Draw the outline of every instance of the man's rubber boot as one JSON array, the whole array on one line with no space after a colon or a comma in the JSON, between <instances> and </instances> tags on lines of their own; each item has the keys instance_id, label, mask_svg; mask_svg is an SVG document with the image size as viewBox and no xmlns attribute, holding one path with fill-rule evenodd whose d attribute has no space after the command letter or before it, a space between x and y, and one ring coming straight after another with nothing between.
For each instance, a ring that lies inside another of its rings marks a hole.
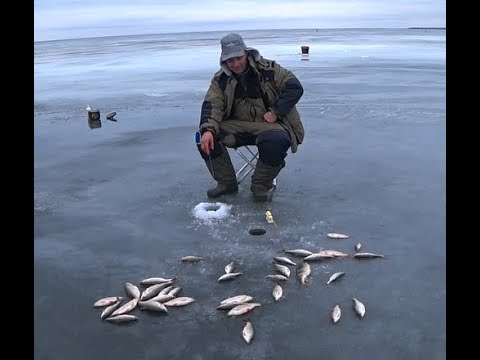
<instances>
[{"instance_id":1,"label":"man's rubber boot","mask_svg":"<svg viewBox=\"0 0 480 360\"><path fill-rule=\"evenodd\" d=\"M222 147L222 153L218 156L214 158L208 158L204 160L213 178L217 181L217 185L207 191L207 196L210 198L216 198L226 194L234 193L238 191L238 186L235 171L227 149L221 144L216 145Z\"/></svg>"},{"instance_id":2,"label":"man's rubber boot","mask_svg":"<svg viewBox=\"0 0 480 360\"><path fill-rule=\"evenodd\" d=\"M212 188L207 191L207 196L210 198L215 198L219 197L223 195L235 193L238 191L238 185L236 184L228 184L218 183L217 186L216 186Z\"/></svg>"},{"instance_id":3,"label":"man's rubber boot","mask_svg":"<svg viewBox=\"0 0 480 360\"><path fill-rule=\"evenodd\" d=\"M277 176L281 170L285 165L285 160L281 164L277 166L270 166L262 162L259 158L257 162L254 173L252 176L252 181L250 189L252 191L254 200L258 202L264 202L268 200L271 196L273 192L273 181Z\"/></svg>"}]
</instances>

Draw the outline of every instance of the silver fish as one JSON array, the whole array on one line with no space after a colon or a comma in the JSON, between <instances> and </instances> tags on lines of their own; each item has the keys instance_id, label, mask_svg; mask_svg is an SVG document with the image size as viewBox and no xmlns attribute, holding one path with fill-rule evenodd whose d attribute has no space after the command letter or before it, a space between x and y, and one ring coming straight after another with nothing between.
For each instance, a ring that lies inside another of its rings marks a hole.
<instances>
[{"instance_id":1,"label":"silver fish","mask_svg":"<svg viewBox=\"0 0 480 360\"><path fill-rule=\"evenodd\" d=\"M127 313L131 311L136 307L139 300L139 298L134 298L124 304L116 310L113 312L111 316L121 315Z\"/></svg>"},{"instance_id":2,"label":"silver fish","mask_svg":"<svg viewBox=\"0 0 480 360\"><path fill-rule=\"evenodd\" d=\"M119 301L120 301L125 297L116 296L114 297L107 297L100 299L95 302L93 306L96 307L101 307L108 306L114 304Z\"/></svg>"},{"instance_id":3,"label":"silver fish","mask_svg":"<svg viewBox=\"0 0 480 360\"><path fill-rule=\"evenodd\" d=\"M307 279L308 277L311 273L311 268L308 262L304 262L298 266L297 271L297 276L300 281L300 283L304 285L307 283Z\"/></svg>"},{"instance_id":4,"label":"silver fish","mask_svg":"<svg viewBox=\"0 0 480 360\"><path fill-rule=\"evenodd\" d=\"M335 273L331 276L327 282L327 285L336 280L345 275L345 272L339 272Z\"/></svg>"},{"instance_id":5,"label":"silver fish","mask_svg":"<svg viewBox=\"0 0 480 360\"><path fill-rule=\"evenodd\" d=\"M286 257L273 257L273 259L277 262L282 264L286 264L296 266L296 263L295 263Z\"/></svg>"},{"instance_id":6,"label":"silver fish","mask_svg":"<svg viewBox=\"0 0 480 360\"><path fill-rule=\"evenodd\" d=\"M140 284L143 285L153 285L171 281L173 281L177 278L172 278L154 277L150 277L152 278L147 278L141 281Z\"/></svg>"},{"instance_id":7,"label":"silver fish","mask_svg":"<svg viewBox=\"0 0 480 360\"><path fill-rule=\"evenodd\" d=\"M171 296L176 297L178 294L182 289L181 287L176 287L174 288L168 292L168 295Z\"/></svg>"},{"instance_id":8,"label":"silver fish","mask_svg":"<svg viewBox=\"0 0 480 360\"><path fill-rule=\"evenodd\" d=\"M341 310L338 304L336 305L335 305L331 313L331 317L334 323L338 322L341 316Z\"/></svg>"},{"instance_id":9,"label":"silver fish","mask_svg":"<svg viewBox=\"0 0 480 360\"><path fill-rule=\"evenodd\" d=\"M244 297L235 297L234 300L230 300L229 302L223 302L216 308L219 310L228 310L233 308L237 306L248 302L249 301L253 300L253 297L244 295L240 295Z\"/></svg>"},{"instance_id":10,"label":"silver fish","mask_svg":"<svg viewBox=\"0 0 480 360\"><path fill-rule=\"evenodd\" d=\"M271 280L274 281L286 281L289 279L286 276L278 274L269 274L271 275L267 275L266 278Z\"/></svg>"},{"instance_id":11,"label":"silver fish","mask_svg":"<svg viewBox=\"0 0 480 360\"><path fill-rule=\"evenodd\" d=\"M161 303L156 301L149 300L147 301L140 301L139 300L138 305L141 310L147 310L163 312L168 313L168 308L167 310L166 306Z\"/></svg>"},{"instance_id":12,"label":"silver fish","mask_svg":"<svg viewBox=\"0 0 480 360\"><path fill-rule=\"evenodd\" d=\"M159 295L160 291L166 287L167 287L170 285L164 286L165 283L160 283L162 284L156 284L149 287L144 290L141 295L140 300L143 301L147 300L157 295Z\"/></svg>"},{"instance_id":13,"label":"silver fish","mask_svg":"<svg viewBox=\"0 0 480 360\"><path fill-rule=\"evenodd\" d=\"M171 282L163 282L165 283L157 284L153 285L145 289L141 295L140 300L144 301L149 299L159 294L161 290L167 288L171 286Z\"/></svg>"},{"instance_id":14,"label":"silver fish","mask_svg":"<svg viewBox=\"0 0 480 360\"><path fill-rule=\"evenodd\" d=\"M185 256L181 258L181 261L184 262L196 262L200 261L204 259L204 257L197 256L193 255L188 255L190 256Z\"/></svg>"},{"instance_id":15,"label":"silver fish","mask_svg":"<svg viewBox=\"0 0 480 360\"><path fill-rule=\"evenodd\" d=\"M238 277L239 276L243 274L244 273L238 272L239 273L235 273L231 272L233 273L229 273L223 274L223 275L219 277L217 281L219 282L231 280Z\"/></svg>"},{"instance_id":16,"label":"silver fish","mask_svg":"<svg viewBox=\"0 0 480 360\"><path fill-rule=\"evenodd\" d=\"M121 300L120 300L115 303L105 308L101 314L101 319L104 319L109 316L119 307L122 302Z\"/></svg>"},{"instance_id":17,"label":"silver fish","mask_svg":"<svg viewBox=\"0 0 480 360\"><path fill-rule=\"evenodd\" d=\"M249 302L242 302L238 303L234 302L236 303L231 303L219 304L221 305L217 306L217 310L229 310L239 305L245 304Z\"/></svg>"},{"instance_id":18,"label":"silver fish","mask_svg":"<svg viewBox=\"0 0 480 360\"><path fill-rule=\"evenodd\" d=\"M236 316L244 314L249 312L255 308L261 306L261 304L259 303L246 303L235 306L235 307L228 311L227 315L230 316Z\"/></svg>"},{"instance_id":19,"label":"silver fish","mask_svg":"<svg viewBox=\"0 0 480 360\"><path fill-rule=\"evenodd\" d=\"M281 286L278 284L276 284L272 292L272 295L275 301L277 301L281 298L283 294L283 290Z\"/></svg>"},{"instance_id":20,"label":"silver fish","mask_svg":"<svg viewBox=\"0 0 480 360\"><path fill-rule=\"evenodd\" d=\"M314 261L321 260L330 259L334 258L334 256L330 254L318 253L312 253L312 254L305 257L304 257L303 261Z\"/></svg>"},{"instance_id":21,"label":"silver fish","mask_svg":"<svg viewBox=\"0 0 480 360\"><path fill-rule=\"evenodd\" d=\"M304 249L300 249L284 250L286 249L282 250L287 253L295 256L304 257L312 254L312 252Z\"/></svg>"},{"instance_id":22,"label":"silver fish","mask_svg":"<svg viewBox=\"0 0 480 360\"><path fill-rule=\"evenodd\" d=\"M360 252L362 246L360 242L358 242L355 246L355 250L356 252Z\"/></svg>"},{"instance_id":23,"label":"silver fish","mask_svg":"<svg viewBox=\"0 0 480 360\"><path fill-rule=\"evenodd\" d=\"M290 277L290 273L291 273L290 269L287 266L283 265L274 263L274 266L277 271L281 274L288 278Z\"/></svg>"},{"instance_id":24,"label":"silver fish","mask_svg":"<svg viewBox=\"0 0 480 360\"><path fill-rule=\"evenodd\" d=\"M367 252L359 252L355 254L354 253L354 257L358 259L373 258L384 258L384 255L380 254L371 253Z\"/></svg>"},{"instance_id":25,"label":"silver fish","mask_svg":"<svg viewBox=\"0 0 480 360\"><path fill-rule=\"evenodd\" d=\"M106 321L112 322L115 323L120 323L138 320L138 317L133 315L125 314L120 314L122 315L118 315L107 318Z\"/></svg>"},{"instance_id":26,"label":"silver fish","mask_svg":"<svg viewBox=\"0 0 480 360\"><path fill-rule=\"evenodd\" d=\"M176 297L168 294L158 294L158 295L148 300L151 301L156 301L162 303L166 302L175 298Z\"/></svg>"},{"instance_id":27,"label":"silver fish","mask_svg":"<svg viewBox=\"0 0 480 360\"><path fill-rule=\"evenodd\" d=\"M248 344L250 343L253 338L254 334L254 329L251 322L247 320L245 325L243 328L242 332L242 336L247 343Z\"/></svg>"},{"instance_id":28,"label":"silver fish","mask_svg":"<svg viewBox=\"0 0 480 360\"><path fill-rule=\"evenodd\" d=\"M238 295L231 297L225 299L221 301L221 304L228 303L236 302L239 301L238 305L239 304L253 300L253 297L249 295L245 295L241 294L243 295Z\"/></svg>"},{"instance_id":29,"label":"silver fish","mask_svg":"<svg viewBox=\"0 0 480 360\"><path fill-rule=\"evenodd\" d=\"M230 263L225 266L224 270L226 274L233 272L235 265L234 261L231 261Z\"/></svg>"},{"instance_id":30,"label":"silver fish","mask_svg":"<svg viewBox=\"0 0 480 360\"><path fill-rule=\"evenodd\" d=\"M321 250L317 252L321 254L331 255L334 257L346 257L350 256L346 253L335 250L334 250L328 249L330 250Z\"/></svg>"},{"instance_id":31,"label":"silver fish","mask_svg":"<svg viewBox=\"0 0 480 360\"><path fill-rule=\"evenodd\" d=\"M189 304L195 301L195 299L191 297L178 297L163 303L166 306L170 306L175 307L184 306Z\"/></svg>"},{"instance_id":32,"label":"silver fish","mask_svg":"<svg viewBox=\"0 0 480 360\"><path fill-rule=\"evenodd\" d=\"M354 303L354 308L356 313L361 317L363 317L365 314L366 310L364 304L354 297L352 299Z\"/></svg>"},{"instance_id":33,"label":"silver fish","mask_svg":"<svg viewBox=\"0 0 480 360\"><path fill-rule=\"evenodd\" d=\"M346 239L350 237L348 235L339 233L331 232L332 233L327 233L327 237L331 238L332 239Z\"/></svg>"},{"instance_id":34,"label":"silver fish","mask_svg":"<svg viewBox=\"0 0 480 360\"><path fill-rule=\"evenodd\" d=\"M125 291L128 297L133 298L140 298L141 293L138 287L135 285L131 283L127 282L126 284L125 282Z\"/></svg>"},{"instance_id":35,"label":"silver fish","mask_svg":"<svg viewBox=\"0 0 480 360\"><path fill-rule=\"evenodd\" d=\"M174 285L170 285L166 287L161 290L158 294L159 295L167 295L173 288L174 290Z\"/></svg>"}]
</instances>

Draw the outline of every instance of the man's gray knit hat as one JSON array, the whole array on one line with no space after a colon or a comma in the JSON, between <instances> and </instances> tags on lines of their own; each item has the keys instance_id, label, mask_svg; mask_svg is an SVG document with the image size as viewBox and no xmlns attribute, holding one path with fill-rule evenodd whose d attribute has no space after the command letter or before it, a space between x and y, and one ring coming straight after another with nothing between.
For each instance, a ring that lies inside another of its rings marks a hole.
<instances>
[{"instance_id":1,"label":"man's gray knit hat","mask_svg":"<svg viewBox=\"0 0 480 360\"><path fill-rule=\"evenodd\" d=\"M258 52L256 49L246 47L245 43L240 35L235 33L230 33L222 38L220 42L222 51L221 54L221 62L222 62L234 57L238 57L244 55L245 51L254 50Z\"/></svg>"}]
</instances>

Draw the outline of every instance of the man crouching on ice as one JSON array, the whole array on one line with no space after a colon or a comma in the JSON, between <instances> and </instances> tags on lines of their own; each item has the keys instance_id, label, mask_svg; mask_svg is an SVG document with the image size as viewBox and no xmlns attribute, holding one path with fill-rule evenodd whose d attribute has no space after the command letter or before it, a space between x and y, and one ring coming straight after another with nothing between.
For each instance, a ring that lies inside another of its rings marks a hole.
<instances>
[{"instance_id":1,"label":"man crouching on ice","mask_svg":"<svg viewBox=\"0 0 480 360\"><path fill-rule=\"evenodd\" d=\"M202 137L198 148L212 176L219 183L215 187L207 191L207 197L214 198L227 194L237 192L238 188L235 170L226 147L234 148L252 144L258 147L259 155L253 175L250 188L256 201L266 201L273 186L273 181L285 165L285 158L290 147L293 154L304 139L304 129L296 105L303 94L303 87L295 75L272 60L264 59L256 49L247 47L240 35L232 33L221 39L220 70L214 75L202 105L199 130Z\"/></svg>"}]
</instances>

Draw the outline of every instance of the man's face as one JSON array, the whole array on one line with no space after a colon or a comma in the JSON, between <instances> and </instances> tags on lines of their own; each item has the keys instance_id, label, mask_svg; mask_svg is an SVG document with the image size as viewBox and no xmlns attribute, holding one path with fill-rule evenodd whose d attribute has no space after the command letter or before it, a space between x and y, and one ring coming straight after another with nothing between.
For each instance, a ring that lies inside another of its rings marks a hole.
<instances>
[{"instance_id":1,"label":"man's face","mask_svg":"<svg viewBox=\"0 0 480 360\"><path fill-rule=\"evenodd\" d=\"M246 70L247 66L247 61L248 55L246 52L244 55L237 57L231 58L225 61L229 69L233 72L238 75L243 73Z\"/></svg>"}]
</instances>

